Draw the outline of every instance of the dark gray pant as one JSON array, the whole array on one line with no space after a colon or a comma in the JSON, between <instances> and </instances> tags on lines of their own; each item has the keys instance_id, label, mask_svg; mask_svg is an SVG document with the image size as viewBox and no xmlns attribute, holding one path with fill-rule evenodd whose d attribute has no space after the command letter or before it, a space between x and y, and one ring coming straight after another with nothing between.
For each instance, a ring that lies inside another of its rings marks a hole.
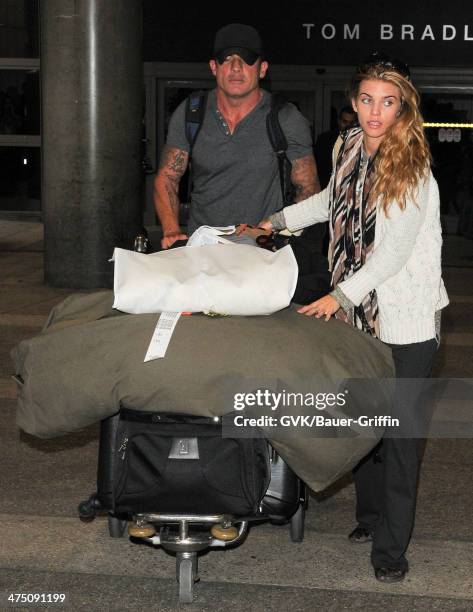
<instances>
[{"instance_id":1,"label":"dark gray pant","mask_svg":"<svg viewBox=\"0 0 473 612\"><path fill-rule=\"evenodd\" d=\"M424 442L422 438L384 437L378 446L358 464L354 471L354 478L357 498L356 517L359 525L374 532L371 560L374 567L390 566L407 569L408 565L405 555L411 535L414 523L418 477ZM395 366L396 378L424 379L430 376L437 345L436 339L407 345L390 345ZM424 387L422 380L417 383L413 381L397 385L395 390L393 417L397 413L403 415L414 414Z\"/></svg>"}]
</instances>

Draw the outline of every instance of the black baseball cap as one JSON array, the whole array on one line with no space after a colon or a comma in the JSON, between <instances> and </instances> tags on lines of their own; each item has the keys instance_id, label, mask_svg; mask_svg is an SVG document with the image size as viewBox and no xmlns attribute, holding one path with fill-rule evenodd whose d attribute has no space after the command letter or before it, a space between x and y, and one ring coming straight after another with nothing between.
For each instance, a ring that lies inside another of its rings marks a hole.
<instances>
[{"instance_id":1,"label":"black baseball cap","mask_svg":"<svg viewBox=\"0 0 473 612\"><path fill-rule=\"evenodd\" d=\"M214 56L220 64L230 55L235 54L240 56L247 64L253 65L256 61L263 53L263 46L261 38L256 29L251 26L237 23L233 23L225 26L218 30L215 37L213 50Z\"/></svg>"}]
</instances>

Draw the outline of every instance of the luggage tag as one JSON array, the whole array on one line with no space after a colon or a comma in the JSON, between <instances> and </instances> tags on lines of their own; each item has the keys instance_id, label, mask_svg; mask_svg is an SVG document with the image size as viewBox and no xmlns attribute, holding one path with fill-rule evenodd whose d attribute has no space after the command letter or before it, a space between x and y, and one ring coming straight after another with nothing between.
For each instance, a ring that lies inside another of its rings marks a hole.
<instances>
[{"instance_id":1,"label":"luggage tag","mask_svg":"<svg viewBox=\"0 0 473 612\"><path fill-rule=\"evenodd\" d=\"M165 355L175 327L181 315L181 312L164 311L160 315L145 357L144 362L150 361L156 359L163 358Z\"/></svg>"}]
</instances>

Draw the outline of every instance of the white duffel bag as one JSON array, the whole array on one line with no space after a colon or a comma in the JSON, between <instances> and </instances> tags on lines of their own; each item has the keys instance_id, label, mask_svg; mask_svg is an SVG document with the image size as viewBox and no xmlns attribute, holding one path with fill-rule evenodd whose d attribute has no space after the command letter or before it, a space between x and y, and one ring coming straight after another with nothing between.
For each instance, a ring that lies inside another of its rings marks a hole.
<instances>
[{"instance_id":1,"label":"white duffel bag","mask_svg":"<svg viewBox=\"0 0 473 612\"><path fill-rule=\"evenodd\" d=\"M217 244L193 248L181 247L148 255L118 248L114 252L115 271L114 278L114 308L131 314L158 313L165 311L184 312L212 312L229 315L264 315L271 314L288 306L295 290L298 272L297 264L291 247L287 246L275 252L252 246L239 244Z\"/></svg>"}]
</instances>

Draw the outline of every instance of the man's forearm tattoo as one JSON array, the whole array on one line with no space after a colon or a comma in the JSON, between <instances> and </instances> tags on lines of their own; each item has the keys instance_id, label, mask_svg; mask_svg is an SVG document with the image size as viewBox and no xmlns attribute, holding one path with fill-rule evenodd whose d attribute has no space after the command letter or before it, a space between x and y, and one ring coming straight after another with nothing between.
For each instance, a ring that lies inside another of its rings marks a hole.
<instances>
[{"instance_id":1,"label":"man's forearm tattoo","mask_svg":"<svg viewBox=\"0 0 473 612\"><path fill-rule=\"evenodd\" d=\"M174 212L179 212L179 203L180 205L178 194L176 182L172 180L166 182L166 191L171 207Z\"/></svg>"}]
</instances>

